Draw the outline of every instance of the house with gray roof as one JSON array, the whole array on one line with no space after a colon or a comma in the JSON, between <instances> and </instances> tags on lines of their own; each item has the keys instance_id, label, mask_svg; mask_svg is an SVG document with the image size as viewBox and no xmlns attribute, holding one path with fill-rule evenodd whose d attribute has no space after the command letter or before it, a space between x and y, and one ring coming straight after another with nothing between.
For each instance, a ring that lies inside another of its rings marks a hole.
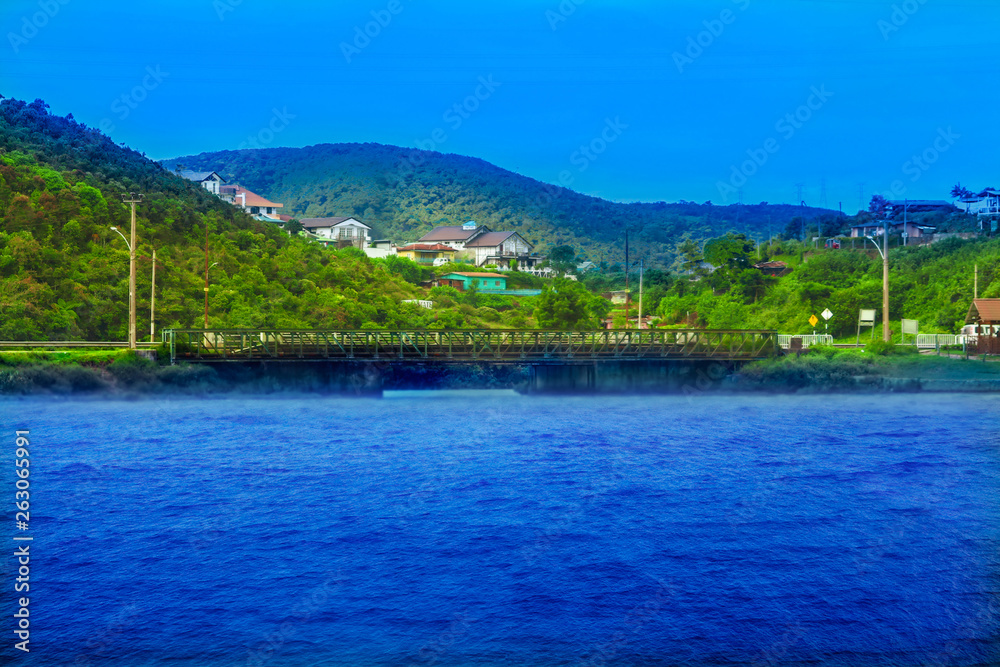
<instances>
[{"instance_id":1,"label":"house with gray roof","mask_svg":"<svg viewBox=\"0 0 1000 667\"><path fill-rule=\"evenodd\" d=\"M345 242L360 248L366 247L370 241L371 227L353 217L325 217L321 218L306 218L299 220L305 230L316 237Z\"/></svg>"},{"instance_id":2,"label":"house with gray roof","mask_svg":"<svg viewBox=\"0 0 1000 667\"><path fill-rule=\"evenodd\" d=\"M461 251L465 249L467 244L483 234L490 233L490 229L484 225L478 225L472 220L460 226L447 226L437 227L417 240L417 243L426 244L440 243Z\"/></svg>"},{"instance_id":3,"label":"house with gray roof","mask_svg":"<svg viewBox=\"0 0 1000 667\"><path fill-rule=\"evenodd\" d=\"M187 180L201 184L207 190L213 194L218 196L220 193L220 187L227 181L216 172L212 171L204 172L199 172L187 170L179 172L180 176Z\"/></svg>"},{"instance_id":4,"label":"house with gray roof","mask_svg":"<svg viewBox=\"0 0 1000 667\"><path fill-rule=\"evenodd\" d=\"M516 259L518 268L530 268L542 258L538 257L532 258L531 254L533 246L516 232L489 232L479 235L465 244L466 250L473 254L476 266L491 264L505 267L510 266L512 261Z\"/></svg>"}]
</instances>

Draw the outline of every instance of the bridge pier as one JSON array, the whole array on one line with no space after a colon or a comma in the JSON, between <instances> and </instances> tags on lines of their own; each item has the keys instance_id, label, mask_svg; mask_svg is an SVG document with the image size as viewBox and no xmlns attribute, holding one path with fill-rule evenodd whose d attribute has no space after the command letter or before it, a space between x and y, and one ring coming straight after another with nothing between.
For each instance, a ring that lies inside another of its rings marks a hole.
<instances>
[{"instance_id":1,"label":"bridge pier","mask_svg":"<svg viewBox=\"0 0 1000 667\"><path fill-rule=\"evenodd\" d=\"M693 394L719 389L735 369L735 363L709 360L629 360L617 361L601 360L591 362L567 364L533 364L527 393L635 393L660 392Z\"/></svg>"},{"instance_id":2,"label":"bridge pier","mask_svg":"<svg viewBox=\"0 0 1000 667\"><path fill-rule=\"evenodd\" d=\"M261 361L257 362L234 362L212 365L222 381L237 385L268 391L296 391L329 393L362 396L381 396L386 375L388 363L371 361L345 362L286 361L276 362Z\"/></svg>"},{"instance_id":3,"label":"bridge pier","mask_svg":"<svg viewBox=\"0 0 1000 667\"><path fill-rule=\"evenodd\" d=\"M221 383L263 392L282 391L314 392L361 396L381 397L383 389L496 388L512 388L527 394L584 394L673 393L694 394L719 390L738 367L738 362L710 360L600 360L503 363L394 363L390 361L249 361L211 364Z\"/></svg>"}]
</instances>

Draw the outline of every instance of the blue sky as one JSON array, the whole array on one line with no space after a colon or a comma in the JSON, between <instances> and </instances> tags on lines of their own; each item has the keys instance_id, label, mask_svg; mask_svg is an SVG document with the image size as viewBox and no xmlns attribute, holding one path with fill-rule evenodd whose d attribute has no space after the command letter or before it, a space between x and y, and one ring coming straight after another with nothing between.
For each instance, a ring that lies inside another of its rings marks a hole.
<instances>
[{"instance_id":1,"label":"blue sky","mask_svg":"<svg viewBox=\"0 0 1000 667\"><path fill-rule=\"evenodd\" d=\"M798 203L798 184L808 205L825 205L853 212L875 192L911 198L945 198L956 181L975 189L1000 185L1000 140L996 120L1000 89L1000 4L994 0L676 0L652 2L593 0L485 3L397 0L265 2L261 0L172 0L168 3L114 3L77 0L5 1L0 94L28 100L39 99L155 159L248 146L300 146L331 142L376 142L474 156L530 177L617 201L734 201Z\"/></svg>"}]
</instances>

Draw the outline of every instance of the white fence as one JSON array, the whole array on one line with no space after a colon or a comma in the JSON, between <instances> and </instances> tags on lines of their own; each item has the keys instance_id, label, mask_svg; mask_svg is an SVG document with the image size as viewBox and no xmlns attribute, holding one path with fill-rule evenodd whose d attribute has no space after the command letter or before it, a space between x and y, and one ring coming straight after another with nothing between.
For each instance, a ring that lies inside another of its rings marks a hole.
<instances>
[{"instance_id":1,"label":"white fence","mask_svg":"<svg viewBox=\"0 0 1000 667\"><path fill-rule=\"evenodd\" d=\"M802 347L805 349L813 345L831 345L835 342L833 336L824 334L808 335L790 335L778 334L778 344L783 349L789 349L791 345L791 338L800 338L802 341Z\"/></svg>"},{"instance_id":2,"label":"white fence","mask_svg":"<svg viewBox=\"0 0 1000 667\"><path fill-rule=\"evenodd\" d=\"M916 334L916 347L925 349L930 348L935 349L939 347L952 346L960 346L969 342L969 337L965 335L945 334Z\"/></svg>"}]
</instances>

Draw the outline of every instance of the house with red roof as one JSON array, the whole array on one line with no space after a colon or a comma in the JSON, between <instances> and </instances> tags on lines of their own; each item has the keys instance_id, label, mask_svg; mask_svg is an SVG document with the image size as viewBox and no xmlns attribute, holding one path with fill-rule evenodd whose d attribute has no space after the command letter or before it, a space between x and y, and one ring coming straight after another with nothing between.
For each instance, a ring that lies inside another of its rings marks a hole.
<instances>
[{"instance_id":1,"label":"house with red roof","mask_svg":"<svg viewBox=\"0 0 1000 667\"><path fill-rule=\"evenodd\" d=\"M251 215L263 220L274 222L280 221L277 209L284 206L280 203L275 203L247 189L237 185L221 186L219 196L223 199L243 209Z\"/></svg>"},{"instance_id":2,"label":"house with red roof","mask_svg":"<svg viewBox=\"0 0 1000 667\"><path fill-rule=\"evenodd\" d=\"M414 261L420 264L426 264L430 265L446 263L453 260L456 253L456 249L447 245L439 243L432 244L420 243L414 243L408 245L396 248L397 255Z\"/></svg>"}]
</instances>

